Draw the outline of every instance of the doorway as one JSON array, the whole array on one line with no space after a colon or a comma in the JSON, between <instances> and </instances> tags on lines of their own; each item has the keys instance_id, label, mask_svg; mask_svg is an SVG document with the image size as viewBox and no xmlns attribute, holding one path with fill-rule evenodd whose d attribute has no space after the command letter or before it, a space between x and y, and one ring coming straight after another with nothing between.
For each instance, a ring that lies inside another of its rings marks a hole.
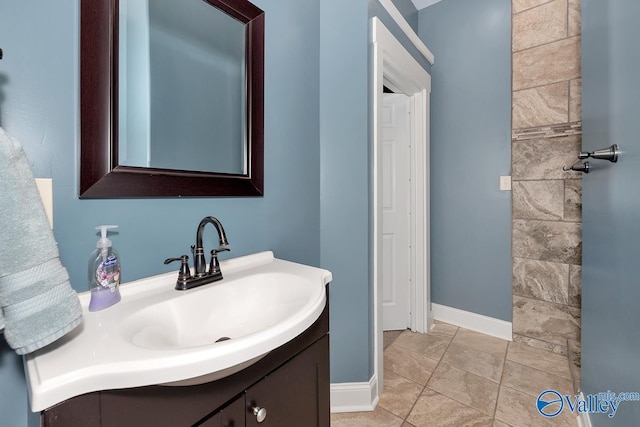
<instances>
[{"instance_id":1,"label":"doorway","mask_svg":"<svg viewBox=\"0 0 640 427\"><path fill-rule=\"evenodd\" d=\"M409 133L412 143L409 150L409 200L410 220L409 243L411 250L408 255L409 271L408 305L410 314L409 329L424 333L431 328L433 322L430 307L429 282L429 101L431 86L430 76L375 16L372 20L373 59L373 205L373 303L374 325L374 378L377 385L377 395L381 394L383 383L383 273L384 258L383 205L384 196L383 171L384 167L382 118L383 114L383 86L390 88L393 92L406 95L411 113L409 120Z\"/></svg>"}]
</instances>

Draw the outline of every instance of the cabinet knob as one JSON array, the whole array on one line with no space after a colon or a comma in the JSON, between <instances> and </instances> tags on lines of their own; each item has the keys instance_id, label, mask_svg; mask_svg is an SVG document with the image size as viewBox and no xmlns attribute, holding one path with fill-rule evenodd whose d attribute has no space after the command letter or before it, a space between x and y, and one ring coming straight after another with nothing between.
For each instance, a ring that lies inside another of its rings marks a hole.
<instances>
[{"instance_id":1,"label":"cabinet knob","mask_svg":"<svg viewBox=\"0 0 640 427\"><path fill-rule=\"evenodd\" d=\"M267 411L265 408L261 408L256 406L254 407L253 408L253 413L256 417L258 423L261 423L266 419L267 415Z\"/></svg>"}]
</instances>

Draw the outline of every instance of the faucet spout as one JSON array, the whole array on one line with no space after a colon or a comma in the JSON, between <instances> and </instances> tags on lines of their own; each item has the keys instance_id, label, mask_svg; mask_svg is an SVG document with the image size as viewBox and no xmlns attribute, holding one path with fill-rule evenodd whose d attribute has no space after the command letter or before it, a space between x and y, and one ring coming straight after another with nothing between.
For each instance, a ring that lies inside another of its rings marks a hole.
<instances>
[{"instance_id":1,"label":"faucet spout","mask_svg":"<svg viewBox=\"0 0 640 427\"><path fill-rule=\"evenodd\" d=\"M212 216L207 216L201 220L197 228L196 243L195 247L193 248L195 277L202 277L206 275L206 261L205 259L202 238L205 226L210 223L214 226L218 234L219 240L219 246L224 249L228 244L226 234L220 221L216 218Z\"/></svg>"},{"instance_id":2,"label":"faucet spout","mask_svg":"<svg viewBox=\"0 0 640 427\"><path fill-rule=\"evenodd\" d=\"M212 216L207 216L201 220L198 226L197 230L196 243L196 247L203 248L202 237L205 226L209 223L213 224L218 234L219 240L219 246L223 247L228 245L226 234L222 225L220 221L216 218Z\"/></svg>"}]
</instances>

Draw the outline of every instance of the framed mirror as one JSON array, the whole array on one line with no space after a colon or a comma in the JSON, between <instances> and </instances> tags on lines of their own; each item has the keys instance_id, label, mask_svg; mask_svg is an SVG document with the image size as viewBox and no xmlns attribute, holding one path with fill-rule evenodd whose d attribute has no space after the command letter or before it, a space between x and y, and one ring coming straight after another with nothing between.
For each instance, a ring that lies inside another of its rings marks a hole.
<instances>
[{"instance_id":1,"label":"framed mirror","mask_svg":"<svg viewBox=\"0 0 640 427\"><path fill-rule=\"evenodd\" d=\"M80 155L80 198L251 196L263 196L264 120L264 12L246 0L81 0L80 79L81 104Z\"/></svg>"}]
</instances>

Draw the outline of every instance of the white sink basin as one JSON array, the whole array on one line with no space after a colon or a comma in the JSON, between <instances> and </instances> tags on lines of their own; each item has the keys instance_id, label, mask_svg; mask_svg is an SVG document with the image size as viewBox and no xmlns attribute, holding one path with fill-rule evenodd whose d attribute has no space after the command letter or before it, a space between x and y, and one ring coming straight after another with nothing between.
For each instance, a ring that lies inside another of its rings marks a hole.
<instances>
[{"instance_id":1,"label":"white sink basin","mask_svg":"<svg viewBox=\"0 0 640 427\"><path fill-rule=\"evenodd\" d=\"M185 291L173 290L178 273L169 273L125 284L121 288L122 302L100 312L88 312L89 293L80 294L84 317L83 325L50 346L26 356L26 368L32 411L40 411L71 397L93 391L159 384L186 385L211 381L229 375L254 363L272 350L286 343L304 331L318 318L325 306L325 285L331 281L331 273L325 270L276 259L270 251L221 262L224 280Z\"/></svg>"},{"instance_id":2,"label":"white sink basin","mask_svg":"<svg viewBox=\"0 0 640 427\"><path fill-rule=\"evenodd\" d=\"M122 320L121 330L125 338L134 344L143 348L171 350L214 345L228 339L238 340L274 327L292 318L309 303L310 298L317 297L317 290L313 282L305 283L305 279L289 273L276 272L254 273L250 277L228 278L217 284L221 286L206 286L198 292L180 291L184 294L151 305L130 315Z\"/></svg>"}]
</instances>

